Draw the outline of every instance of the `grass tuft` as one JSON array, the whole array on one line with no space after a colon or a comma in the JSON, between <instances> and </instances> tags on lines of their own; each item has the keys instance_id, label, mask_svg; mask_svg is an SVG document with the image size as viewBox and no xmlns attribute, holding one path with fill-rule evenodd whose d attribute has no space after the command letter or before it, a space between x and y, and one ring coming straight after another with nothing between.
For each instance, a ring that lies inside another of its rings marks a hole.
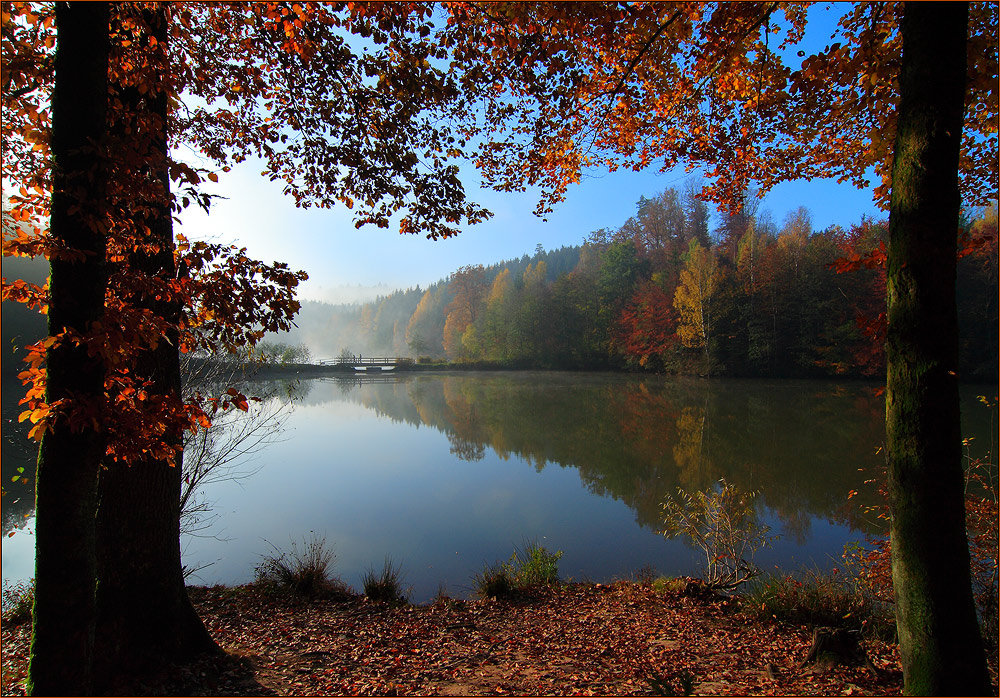
<instances>
[{"instance_id":1,"label":"grass tuft","mask_svg":"<svg viewBox=\"0 0 1000 698\"><path fill-rule=\"evenodd\" d=\"M463 601L452 597L448 592L446 585L443 582L439 584L438 589L432 605L441 606L447 609L462 607Z\"/></svg>"},{"instance_id":2,"label":"grass tuft","mask_svg":"<svg viewBox=\"0 0 1000 698\"><path fill-rule=\"evenodd\" d=\"M558 562L563 555L562 551L551 552L534 541L525 541L521 548L516 548L508 562L483 565L484 569L473 577L474 586L478 595L482 598L509 597L533 587L555 584L559 579L558 572Z\"/></svg>"},{"instance_id":3,"label":"grass tuft","mask_svg":"<svg viewBox=\"0 0 1000 698\"><path fill-rule=\"evenodd\" d=\"M282 551L272 544L273 553L262 555L262 560L255 569L256 584L265 589L304 597L333 596L349 594L349 589L341 580L330 573L335 557L333 549L327 546L325 538L311 534L308 539L304 539L302 549L293 541L290 551Z\"/></svg>"},{"instance_id":4,"label":"grass tuft","mask_svg":"<svg viewBox=\"0 0 1000 698\"><path fill-rule=\"evenodd\" d=\"M12 583L7 580L3 580L2 591L2 612L0 616L4 622L13 626L17 626L31 621L33 608L35 586L33 579L27 582Z\"/></svg>"},{"instance_id":5,"label":"grass tuft","mask_svg":"<svg viewBox=\"0 0 1000 698\"><path fill-rule=\"evenodd\" d=\"M550 552L535 541L526 541L520 551L516 550L514 558L517 566L517 578L520 585L525 587L554 584L559 580L558 571L558 562L563 555L563 551Z\"/></svg>"},{"instance_id":6,"label":"grass tuft","mask_svg":"<svg viewBox=\"0 0 1000 698\"><path fill-rule=\"evenodd\" d=\"M895 623L891 606L873 597L840 571L821 572L814 570L804 570L797 574L781 574L764 577L754 581L741 597L744 611L758 620L775 620L799 625L828 626L862 631L865 636L892 641L895 637Z\"/></svg>"},{"instance_id":7,"label":"grass tuft","mask_svg":"<svg viewBox=\"0 0 1000 698\"><path fill-rule=\"evenodd\" d=\"M632 577L636 583L643 584L652 583L660 576L655 568L651 564L647 563L633 573Z\"/></svg>"},{"instance_id":8,"label":"grass tuft","mask_svg":"<svg viewBox=\"0 0 1000 698\"><path fill-rule=\"evenodd\" d=\"M498 562L491 565L487 563L481 572L477 572L473 577L473 583L479 598L504 598L512 596L518 588L508 564Z\"/></svg>"},{"instance_id":9,"label":"grass tuft","mask_svg":"<svg viewBox=\"0 0 1000 698\"><path fill-rule=\"evenodd\" d=\"M688 585L688 581L682 578L660 576L652 582L652 587L655 592L659 594L679 594L685 591Z\"/></svg>"},{"instance_id":10,"label":"grass tuft","mask_svg":"<svg viewBox=\"0 0 1000 698\"><path fill-rule=\"evenodd\" d=\"M374 601L396 604L406 604L409 596L403 592L402 584L404 576L401 571L401 565L394 566L390 557L387 555L381 570L377 571L373 568L367 569L362 578L362 583L365 596Z\"/></svg>"}]
</instances>

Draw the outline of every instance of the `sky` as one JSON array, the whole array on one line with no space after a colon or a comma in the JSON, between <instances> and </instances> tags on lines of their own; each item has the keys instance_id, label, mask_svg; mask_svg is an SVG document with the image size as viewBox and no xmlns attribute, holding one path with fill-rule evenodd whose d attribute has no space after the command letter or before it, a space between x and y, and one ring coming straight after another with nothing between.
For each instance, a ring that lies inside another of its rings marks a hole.
<instances>
[{"instance_id":1,"label":"sky","mask_svg":"<svg viewBox=\"0 0 1000 698\"><path fill-rule=\"evenodd\" d=\"M570 188L566 199L543 221L532 213L538 194L499 193L478 187L474 171L465 171L464 183L472 199L492 210L495 216L487 222L465 228L459 236L435 242L419 235L399 235L398 229L354 228L350 211L341 206L330 209L297 209L292 199L283 195L280 184L261 176L261 163L247 162L219 175L219 184L211 191L227 198L217 201L208 216L194 206L183 213L178 231L190 239L201 239L247 247L248 255L266 262L280 261L307 272L310 278L300 286L300 299L353 302L380 293L434 283L465 264L487 265L533 253L537 243L548 249L581 244L590 232L602 228L616 229L635 213L639 196L651 197L669 187L680 189L689 175L680 170L669 173L619 171L589 178ZM761 202L760 211L768 209L779 226L787 213L803 205L811 211L814 231L836 224L845 228L865 216L882 216L873 203L873 193L827 179L780 184Z\"/></svg>"},{"instance_id":2,"label":"sky","mask_svg":"<svg viewBox=\"0 0 1000 698\"><path fill-rule=\"evenodd\" d=\"M640 196L651 197L672 186L680 190L689 175L681 169L660 174L655 166L640 173L624 170L587 177L568 191L567 198L543 221L532 214L538 199L537 193L500 193L480 188L477 173L471 166L461 168L468 197L495 213L490 221L466 228L458 237L433 241L418 235L399 235L398 228L380 229L370 226L355 230L348 209L297 209L290 197L283 196L280 184L261 176L262 162L248 161L219 176L219 183L207 191L227 197L217 202L208 216L194 206L182 214L180 232L189 238L246 246L250 256L265 262L280 261L307 272L310 278L300 286L299 298L335 302L367 301L377 293L433 284L467 263L488 265L532 253L538 243L548 250L581 244L590 232L601 228L616 229L635 213ZM802 205L810 209L814 231L836 224L846 228L865 217L884 217L874 204L872 192L828 179L785 183L774 188L761 203L759 213L768 210L779 227L786 214ZM839 12L837 7L821 2L811 8L805 41L789 49L785 61L792 62L791 53L800 49L812 54L832 40Z\"/></svg>"}]
</instances>

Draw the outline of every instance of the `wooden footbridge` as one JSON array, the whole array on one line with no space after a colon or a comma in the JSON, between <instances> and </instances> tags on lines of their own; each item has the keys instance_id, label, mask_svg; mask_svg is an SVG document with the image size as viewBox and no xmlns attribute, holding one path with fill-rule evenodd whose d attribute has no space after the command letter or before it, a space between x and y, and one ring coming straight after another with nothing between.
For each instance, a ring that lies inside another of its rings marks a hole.
<instances>
[{"instance_id":1,"label":"wooden footbridge","mask_svg":"<svg viewBox=\"0 0 1000 698\"><path fill-rule=\"evenodd\" d=\"M344 356L333 359L320 360L320 365L352 366L357 371L388 371L392 370L401 363L412 363L413 359L406 357L372 357L360 355L358 356Z\"/></svg>"}]
</instances>

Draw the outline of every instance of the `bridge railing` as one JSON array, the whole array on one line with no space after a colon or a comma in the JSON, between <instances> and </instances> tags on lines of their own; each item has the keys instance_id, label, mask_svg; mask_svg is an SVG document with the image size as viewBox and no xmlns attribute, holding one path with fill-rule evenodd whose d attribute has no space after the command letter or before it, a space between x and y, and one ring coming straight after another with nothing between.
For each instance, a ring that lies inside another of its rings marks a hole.
<instances>
[{"instance_id":1,"label":"bridge railing","mask_svg":"<svg viewBox=\"0 0 1000 698\"><path fill-rule=\"evenodd\" d=\"M343 357L338 357L334 359L325 359L320 361L320 365L391 365L411 363L413 359L406 357L371 357L363 356Z\"/></svg>"}]
</instances>

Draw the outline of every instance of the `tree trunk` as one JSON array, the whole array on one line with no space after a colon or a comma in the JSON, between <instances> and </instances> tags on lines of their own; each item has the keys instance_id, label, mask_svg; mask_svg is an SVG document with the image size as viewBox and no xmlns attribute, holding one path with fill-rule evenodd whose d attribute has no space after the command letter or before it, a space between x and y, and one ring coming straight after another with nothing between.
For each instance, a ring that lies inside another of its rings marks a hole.
<instances>
[{"instance_id":1,"label":"tree trunk","mask_svg":"<svg viewBox=\"0 0 1000 698\"><path fill-rule=\"evenodd\" d=\"M113 464L101 473L97 521L98 545L97 632L95 674L107 682L103 689L127 691L129 677L218 649L191 604L186 591L181 564L179 520L181 484L180 453L175 466L152 457L126 466ZM136 251L129 259L129 270L139 276L173 278L175 274L173 233L169 205L168 153L166 136L167 96L163 84L144 94L134 87L120 87L119 94L126 110L120 129L136 119L147 124L147 128L132 128L131 134L150 133L146 139L131 137L145 149L139 160L148 164L142 174L159 192L151 200L134 204L137 228L148 227L153 249ZM137 352L132 365L133 374L151 382L146 389L153 401L161 395L180 403L181 379L176 328L154 347ZM137 291L129 301L176 325L182 310L173 300L159 300ZM140 15L157 41L155 50L165 50L168 35L166 10L161 6ZM180 446L182 435L178 432L167 435L168 442ZM114 684L116 675L125 683Z\"/></svg>"},{"instance_id":2,"label":"tree trunk","mask_svg":"<svg viewBox=\"0 0 1000 698\"><path fill-rule=\"evenodd\" d=\"M957 234L960 200L957 176L963 119L966 72L967 5L963 3L906 3L902 25L903 50L890 216L890 242L888 250L888 305L886 429L892 547L893 584L906 692L912 695L988 695L991 687L973 601L965 523L957 365L958 348L955 291Z\"/></svg>"},{"instance_id":3,"label":"tree trunk","mask_svg":"<svg viewBox=\"0 0 1000 698\"><path fill-rule=\"evenodd\" d=\"M108 12L107 3L56 3L56 23L58 34L52 102L51 150L54 164L50 230L54 240L84 255L80 260L52 257L47 331L51 336L67 330L85 333L104 313L106 243L102 225L105 214L105 166L98 148L104 139L107 102ZM36 472L36 550L33 630L27 690L31 695L78 695L90 692L94 637L95 589L95 520L97 471L105 449L104 431L88 422L67 423L63 420L41 439ZM61 400L100 411L103 407L105 369L100 357L90 357L84 344L52 346L46 353L47 382L45 399L50 405Z\"/></svg>"}]
</instances>

